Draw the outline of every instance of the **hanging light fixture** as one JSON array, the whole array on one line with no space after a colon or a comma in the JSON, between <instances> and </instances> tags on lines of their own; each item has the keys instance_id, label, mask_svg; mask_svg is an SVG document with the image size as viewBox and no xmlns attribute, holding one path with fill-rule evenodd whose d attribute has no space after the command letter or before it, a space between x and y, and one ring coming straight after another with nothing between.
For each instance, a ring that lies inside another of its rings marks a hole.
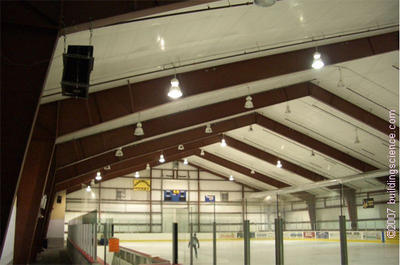
<instances>
[{"instance_id":1,"label":"hanging light fixture","mask_svg":"<svg viewBox=\"0 0 400 265\"><path fill-rule=\"evenodd\" d=\"M274 5L276 2L276 0L254 0L254 4L257 6L262 7L268 7Z\"/></svg>"},{"instance_id":2,"label":"hanging light fixture","mask_svg":"<svg viewBox=\"0 0 400 265\"><path fill-rule=\"evenodd\" d=\"M99 181L102 179L101 173L102 172L98 171L95 178L98 182Z\"/></svg>"},{"instance_id":3,"label":"hanging light fixture","mask_svg":"<svg viewBox=\"0 0 400 265\"><path fill-rule=\"evenodd\" d=\"M162 154L161 153L159 160L160 163L164 163L165 161L164 155Z\"/></svg>"},{"instance_id":4,"label":"hanging light fixture","mask_svg":"<svg viewBox=\"0 0 400 265\"><path fill-rule=\"evenodd\" d=\"M104 167L104 170L111 170L111 166L109 165L108 165Z\"/></svg>"},{"instance_id":5,"label":"hanging light fixture","mask_svg":"<svg viewBox=\"0 0 400 265\"><path fill-rule=\"evenodd\" d=\"M183 149L184 151L184 147L181 143L179 146L178 144L178 150L182 151Z\"/></svg>"},{"instance_id":6,"label":"hanging light fixture","mask_svg":"<svg viewBox=\"0 0 400 265\"><path fill-rule=\"evenodd\" d=\"M282 168L282 164L280 160L278 160L276 166L276 167L281 168Z\"/></svg>"},{"instance_id":7,"label":"hanging light fixture","mask_svg":"<svg viewBox=\"0 0 400 265\"><path fill-rule=\"evenodd\" d=\"M246 97L246 101L244 105L245 108L248 109L254 108L254 105L252 101L252 97L250 95Z\"/></svg>"},{"instance_id":8,"label":"hanging light fixture","mask_svg":"<svg viewBox=\"0 0 400 265\"><path fill-rule=\"evenodd\" d=\"M136 125L136 127L134 133L135 136L142 136L144 135L144 131L142 127L142 123L139 121Z\"/></svg>"},{"instance_id":9,"label":"hanging light fixture","mask_svg":"<svg viewBox=\"0 0 400 265\"><path fill-rule=\"evenodd\" d=\"M361 143L360 142L358 134L358 130L356 127L355 132L355 139L354 143L357 144Z\"/></svg>"},{"instance_id":10,"label":"hanging light fixture","mask_svg":"<svg viewBox=\"0 0 400 265\"><path fill-rule=\"evenodd\" d=\"M203 149L201 149L201 151L200 155L203 156L205 155L205 153Z\"/></svg>"},{"instance_id":11,"label":"hanging light fixture","mask_svg":"<svg viewBox=\"0 0 400 265\"><path fill-rule=\"evenodd\" d=\"M249 132L252 132L253 130L253 128L251 124L249 127Z\"/></svg>"},{"instance_id":12,"label":"hanging light fixture","mask_svg":"<svg viewBox=\"0 0 400 265\"><path fill-rule=\"evenodd\" d=\"M123 148L118 148L115 153L115 156L118 157L122 157L124 155L122 149Z\"/></svg>"},{"instance_id":13,"label":"hanging light fixture","mask_svg":"<svg viewBox=\"0 0 400 265\"><path fill-rule=\"evenodd\" d=\"M253 175L255 174L255 171L252 169L250 173Z\"/></svg>"},{"instance_id":14,"label":"hanging light fixture","mask_svg":"<svg viewBox=\"0 0 400 265\"><path fill-rule=\"evenodd\" d=\"M188 161L186 157L183 162L184 165L188 165Z\"/></svg>"},{"instance_id":15,"label":"hanging light fixture","mask_svg":"<svg viewBox=\"0 0 400 265\"><path fill-rule=\"evenodd\" d=\"M337 87L341 88L345 87L345 85L342 79L342 74L341 67L338 67L339 71L339 80L337 84Z\"/></svg>"},{"instance_id":16,"label":"hanging light fixture","mask_svg":"<svg viewBox=\"0 0 400 265\"><path fill-rule=\"evenodd\" d=\"M169 90L168 95L171 98L176 99L181 97L182 95L181 89L180 89L179 85L179 81L176 77L176 74L175 76L172 80L171 78L171 86Z\"/></svg>"},{"instance_id":17,"label":"hanging light fixture","mask_svg":"<svg viewBox=\"0 0 400 265\"><path fill-rule=\"evenodd\" d=\"M207 124L206 126L205 133L210 134L213 132L210 124Z\"/></svg>"},{"instance_id":18,"label":"hanging light fixture","mask_svg":"<svg viewBox=\"0 0 400 265\"><path fill-rule=\"evenodd\" d=\"M136 171L134 175L136 177L134 178L139 178L140 176L140 175L139 171Z\"/></svg>"},{"instance_id":19,"label":"hanging light fixture","mask_svg":"<svg viewBox=\"0 0 400 265\"><path fill-rule=\"evenodd\" d=\"M86 189L87 192L91 192L91 186L89 184Z\"/></svg>"},{"instance_id":20,"label":"hanging light fixture","mask_svg":"<svg viewBox=\"0 0 400 265\"><path fill-rule=\"evenodd\" d=\"M233 175L230 175L229 177L229 181L234 181L234 179Z\"/></svg>"},{"instance_id":21,"label":"hanging light fixture","mask_svg":"<svg viewBox=\"0 0 400 265\"><path fill-rule=\"evenodd\" d=\"M289 103L287 103L286 106L285 114L290 114L291 113L291 109L290 108Z\"/></svg>"},{"instance_id":22,"label":"hanging light fixture","mask_svg":"<svg viewBox=\"0 0 400 265\"><path fill-rule=\"evenodd\" d=\"M150 166L148 162L146 165L146 170L150 170Z\"/></svg>"},{"instance_id":23,"label":"hanging light fixture","mask_svg":"<svg viewBox=\"0 0 400 265\"><path fill-rule=\"evenodd\" d=\"M311 156L315 156L314 150L311 150Z\"/></svg>"},{"instance_id":24,"label":"hanging light fixture","mask_svg":"<svg viewBox=\"0 0 400 265\"><path fill-rule=\"evenodd\" d=\"M321 58L321 54L317 51L316 51L313 56L314 60L313 58L312 68L317 69L317 70L322 68L324 67L324 63Z\"/></svg>"},{"instance_id":25,"label":"hanging light fixture","mask_svg":"<svg viewBox=\"0 0 400 265\"><path fill-rule=\"evenodd\" d=\"M227 145L225 140L224 137L223 137L220 144L222 148L223 147L226 147Z\"/></svg>"}]
</instances>

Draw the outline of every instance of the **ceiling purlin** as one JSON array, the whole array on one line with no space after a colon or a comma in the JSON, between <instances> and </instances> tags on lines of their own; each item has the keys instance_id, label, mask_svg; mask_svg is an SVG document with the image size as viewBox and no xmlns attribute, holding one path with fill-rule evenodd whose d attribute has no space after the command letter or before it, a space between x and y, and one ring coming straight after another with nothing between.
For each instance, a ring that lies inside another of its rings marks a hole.
<instances>
[{"instance_id":1,"label":"ceiling purlin","mask_svg":"<svg viewBox=\"0 0 400 265\"><path fill-rule=\"evenodd\" d=\"M314 49L310 48L251 59L208 68L178 74L179 81L185 89L184 97L195 95L237 85L242 85L251 82L310 69L310 62ZM398 50L398 32L385 34L326 45L319 47L319 51L327 56L326 65L339 63L391 51ZM131 84L136 98L145 99L135 101L134 112L138 112L164 104L172 101L166 95L166 90L171 77L164 77ZM130 96L128 85L125 85L90 94L89 99L95 95L97 102L103 109L107 108L108 115L103 116L104 122L125 116L132 113L132 107L129 102ZM82 121L78 123L76 119L76 110L82 102L76 103L76 99L61 100L63 107L60 117L61 127L60 136L91 126ZM94 125L103 122L101 121L94 121ZM229 76L229 78L219 78L222 76ZM281 67L270 67L277 64ZM90 103L91 108L95 107Z\"/></svg>"}]
</instances>

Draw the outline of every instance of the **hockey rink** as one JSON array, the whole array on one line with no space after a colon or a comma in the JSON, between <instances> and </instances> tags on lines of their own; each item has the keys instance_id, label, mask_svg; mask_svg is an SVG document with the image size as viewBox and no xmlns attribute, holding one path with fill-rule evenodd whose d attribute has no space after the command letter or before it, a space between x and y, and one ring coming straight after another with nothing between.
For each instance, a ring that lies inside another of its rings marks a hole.
<instances>
[{"instance_id":1,"label":"hockey rink","mask_svg":"<svg viewBox=\"0 0 400 265\"><path fill-rule=\"evenodd\" d=\"M335 265L340 264L340 242L303 241L293 240L284 241L285 261L285 265ZM399 245L395 244L371 243L358 243L348 242L348 248L349 264L360 265L375 265L379 264L392 265L399 265ZM233 241L217 241L217 264L242 265L244 260L243 253L244 252L243 241L237 240ZM251 240L251 265L257 265L275 264L275 249L273 240ZM121 242L121 246L132 249L169 260L172 259L172 242ZM198 259L194 258L194 264L202 265L206 265L212 264L212 241L201 241L198 251ZM179 242L179 264L190 264L190 253L186 242Z\"/></svg>"}]
</instances>

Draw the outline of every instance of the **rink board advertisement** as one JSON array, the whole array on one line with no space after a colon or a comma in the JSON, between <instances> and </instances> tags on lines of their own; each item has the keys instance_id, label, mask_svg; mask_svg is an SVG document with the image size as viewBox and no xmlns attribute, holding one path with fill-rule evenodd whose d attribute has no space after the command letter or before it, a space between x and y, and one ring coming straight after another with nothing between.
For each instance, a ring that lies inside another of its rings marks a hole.
<instances>
[{"instance_id":1,"label":"rink board advertisement","mask_svg":"<svg viewBox=\"0 0 400 265\"><path fill-rule=\"evenodd\" d=\"M303 238L305 238L310 239L315 238L315 233L314 231L310 232L312 231L307 231L303 232Z\"/></svg>"},{"instance_id":2,"label":"rink board advertisement","mask_svg":"<svg viewBox=\"0 0 400 265\"><path fill-rule=\"evenodd\" d=\"M320 231L317 231L316 234L316 238L319 239L329 239L329 232L325 231L324 232Z\"/></svg>"}]
</instances>

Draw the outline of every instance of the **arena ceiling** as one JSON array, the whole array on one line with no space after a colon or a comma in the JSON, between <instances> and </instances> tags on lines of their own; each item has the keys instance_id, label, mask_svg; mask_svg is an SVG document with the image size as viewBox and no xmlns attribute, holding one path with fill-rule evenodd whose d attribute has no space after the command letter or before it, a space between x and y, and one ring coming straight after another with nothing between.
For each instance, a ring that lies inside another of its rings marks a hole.
<instances>
[{"instance_id":1,"label":"arena ceiling","mask_svg":"<svg viewBox=\"0 0 400 265\"><path fill-rule=\"evenodd\" d=\"M82 31L66 34L65 45L93 43L95 60L92 74L89 98L84 100L66 98L61 95L62 55L65 46L63 36L58 41L41 99L42 107L57 105L59 110L56 152L56 189L72 191L81 188L81 183L88 184L100 170L105 180L125 175L145 168L147 163L157 167L160 154L164 154L167 161L188 159L191 164L227 177L232 173L237 181L261 191L331 179L388 167L388 112L393 109L398 117L399 80L398 25L398 1L328 1L282 0L267 8L258 7L247 1L217 1ZM360 191L384 189L384 183L376 178L349 183L348 187ZM167 94L171 80L176 74L184 96L175 100L168 98ZM318 71L311 67L313 54L318 49L326 66ZM144 136L134 136L137 121L143 124ZM244 105L249 94L255 107L247 110ZM326 194L327 188L311 192L317 196ZM119 147L125 154L121 157L114 156ZM206 124L211 124L212 133L205 133ZM219 143L224 137L228 147L221 147ZM281 168L275 167L278 160L283 164ZM178 150L178 145L183 145L185 150Z\"/></svg>"}]
</instances>

